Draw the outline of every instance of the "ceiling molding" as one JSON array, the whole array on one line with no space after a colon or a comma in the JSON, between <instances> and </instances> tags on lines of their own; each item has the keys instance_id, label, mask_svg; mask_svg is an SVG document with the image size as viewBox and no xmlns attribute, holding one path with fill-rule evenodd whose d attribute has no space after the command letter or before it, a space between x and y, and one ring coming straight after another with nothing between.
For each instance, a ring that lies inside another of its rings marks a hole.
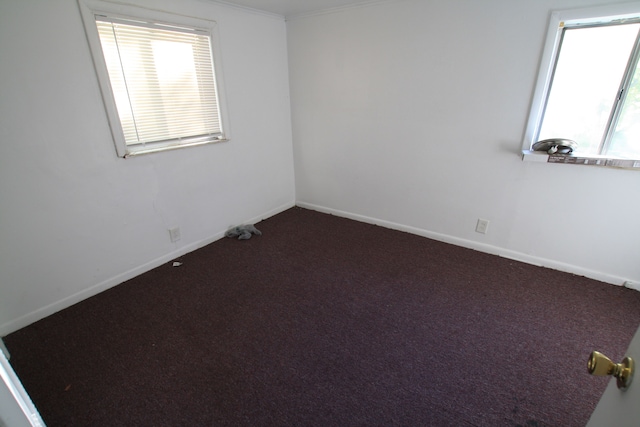
<instances>
[{"instance_id":1,"label":"ceiling molding","mask_svg":"<svg viewBox=\"0 0 640 427\"><path fill-rule=\"evenodd\" d=\"M251 7L237 4L232 1L218 0L199 0L202 2L210 4L222 6L242 11L256 14L273 18L280 20L284 20L285 16L281 14Z\"/></svg>"},{"instance_id":2,"label":"ceiling molding","mask_svg":"<svg viewBox=\"0 0 640 427\"><path fill-rule=\"evenodd\" d=\"M403 1L405 0L350 0L351 4L316 9L302 12L282 13L245 5L232 0L198 0L209 4L214 4L251 13L253 13L278 19L291 20L327 14L336 13L347 10L366 7L395 2ZM288 9L295 9L295 7L291 7Z\"/></svg>"},{"instance_id":3,"label":"ceiling molding","mask_svg":"<svg viewBox=\"0 0 640 427\"><path fill-rule=\"evenodd\" d=\"M404 0L365 0L359 2L348 5L332 7L308 12L303 12L286 15L285 18L287 21L292 20L309 17L328 14L337 13L347 10L367 7L390 3L398 2Z\"/></svg>"}]
</instances>

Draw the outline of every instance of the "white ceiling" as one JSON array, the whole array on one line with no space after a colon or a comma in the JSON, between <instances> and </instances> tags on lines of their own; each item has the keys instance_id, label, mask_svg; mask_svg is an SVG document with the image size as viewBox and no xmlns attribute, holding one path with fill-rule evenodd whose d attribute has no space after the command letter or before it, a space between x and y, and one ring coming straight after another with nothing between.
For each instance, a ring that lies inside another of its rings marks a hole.
<instances>
[{"instance_id":1,"label":"white ceiling","mask_svg":"<svg viewBox=\"0 0 640 427\"><path fill-rule=\"evenodd\" d=\"M250 8L259 10L288 17L307 14L335 8L376 2L380 1L370 0L221 0L221 2Z\"/></svg>"}]
</instances>

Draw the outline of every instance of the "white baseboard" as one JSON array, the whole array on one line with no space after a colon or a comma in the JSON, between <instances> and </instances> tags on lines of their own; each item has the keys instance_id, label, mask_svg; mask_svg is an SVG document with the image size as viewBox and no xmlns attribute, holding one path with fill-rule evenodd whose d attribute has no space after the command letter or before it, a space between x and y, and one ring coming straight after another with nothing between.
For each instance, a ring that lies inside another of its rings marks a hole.
<instances>
[{"instance_id":1,"label":"white baseboard","mask_svg":"<svg viewBox=\"0 0 640 427\"><path fill-rule=\"evenodd\" d=\"M252 224L268 218L296 206L380 226L421 236L435 240L526 263L586 277L603 282L621 286L625 283L627 279L609 274L527 254L431 231L375 218L304 202L290 202L243 222ZM222 238L226 229L208 238L192 243L132 269L117 275L74 294L0 325L0 337L7 335L52 314L133 278L170 261L214 242Z\"/></svg>"},{"instance_id":2,"label":"white baseboard","mask_svg":"<svg viewBox=\"0 0 640 427\"><path fill-rule=\"evenodd\" d=\"M12 320L0 325L0 337L5 336L26 326L106 290L125 282L144 273L182 256L212 243L224 237L226 230L222 230L214 235L202 240L183 246L176 250L131 269L69 296ZM246 219L243 224L256 223L282 212L295 206L295 202L290 202L252 218Z\"/></svg>"},{"instance_id":3,"label":"white baseboard","mask_svg":"<svg viewBox=\"0 0 640 427\"><path fill-rule=\"evenodd\" d=\"M619 286L623 285L627 279L609 274L581 267L523 253L495 246L464 239L427 230L375 218L334 209L309 203L297 201L297 206L354 220L426 237L431 239L498 256L534 265L582 276L603 282Z\"/></svg>"}]
</instances>

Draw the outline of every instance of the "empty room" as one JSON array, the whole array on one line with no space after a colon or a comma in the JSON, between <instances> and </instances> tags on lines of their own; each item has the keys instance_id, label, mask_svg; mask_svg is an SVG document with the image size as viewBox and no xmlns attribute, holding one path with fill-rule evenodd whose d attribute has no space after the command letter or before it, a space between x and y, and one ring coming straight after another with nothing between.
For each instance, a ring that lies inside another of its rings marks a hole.
<instances>
[{"instance_id":1,"label":"empty room","mask_svg":"<svg viewBox=\"0 0 640 427\"><path fill-rule=\"evenodd\" d=\"M640 3L615 0L121 0L0 0L0 327L3 387L0 394L0 426L260 425L553 426L638 425L640 383L633 384L633 358L640 358L640 241Z\"/></svg>"}]
</instances>

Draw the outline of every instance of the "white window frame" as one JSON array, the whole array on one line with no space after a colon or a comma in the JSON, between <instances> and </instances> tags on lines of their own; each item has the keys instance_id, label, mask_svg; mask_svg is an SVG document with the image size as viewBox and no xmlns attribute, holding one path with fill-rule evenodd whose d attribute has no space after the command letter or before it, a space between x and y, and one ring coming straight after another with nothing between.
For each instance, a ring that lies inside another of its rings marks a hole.
<instances>
[{"instance_id":1,"label":"white window frame","mask_svg":"<svg viewBox=\"0 0 640 427\"><path fill-rule=\"evenodd\" d=\"M523 140L522 148L523 160L528 161L581 164L633 168L640 168L640 159L636 160L620 159L607 156L595 156L578 157L567 155L549 155L543 152L536 152L532 150L532 145L537 141L533 140L538 133L543 116L545 105L548 95L564 27L569 25L584 24L602 24L623 19L631 19L640 17L640 2L631 2L604 6L553 11L550 18L544 49L541 59L539 71L533 95L527 124Z\"/></svg>"},{"instance_id":2,"label":"white window frame","mask_svg":"<svg viewBox=\"0 0 640 427\"><path fill-rule=\"evenodd\" d=\"M175 14L168 12L100 0L77 0L80 9L96 73L100 87L103 101L117 155L124 158L136 155L227 141L231 138L226 112L226 99L222 74L218 29L216 21ZM214 139L208 138L200 139L174 140L149 143L139 146L126 144L102 49L101 43L96 25L96 15L105 15L125 19L136 19L170 25L187 27L206 31L210 36L218 106L222 131L222 135Z\"/></svg>"}]
</instances>

